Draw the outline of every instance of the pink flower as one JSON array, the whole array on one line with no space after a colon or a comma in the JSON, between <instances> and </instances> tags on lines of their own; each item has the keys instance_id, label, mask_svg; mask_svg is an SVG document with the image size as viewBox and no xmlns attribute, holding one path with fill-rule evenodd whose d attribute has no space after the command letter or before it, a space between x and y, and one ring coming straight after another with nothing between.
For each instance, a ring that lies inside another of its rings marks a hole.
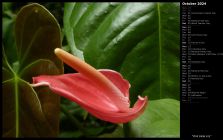
<instances>
[{"instance_id":1,"label":"pink flower","mask_svg":"<svg viewBox=\"0 0 223 140\"><path fill-rule=\"evenodd\" d=\"M131 109L130 107L129 94L129 90L130 86L129 82L122 77L121 74L115 71L106 69L102 70L97 70L88 64L76 57L66 52L61 49L55 49L55 53L60 59L80 73L57 75L56 76L50 75L44 75L36 77L33 77L33 87L40 86L48 86L55 93L68 99L75 102L85 109L91 114L96 117L102 120L114 123L125 123L130 121L136 118L143 113L148 101L147 97L142 97L138 96L138 100Z\"/></svg>"}]
</instances>

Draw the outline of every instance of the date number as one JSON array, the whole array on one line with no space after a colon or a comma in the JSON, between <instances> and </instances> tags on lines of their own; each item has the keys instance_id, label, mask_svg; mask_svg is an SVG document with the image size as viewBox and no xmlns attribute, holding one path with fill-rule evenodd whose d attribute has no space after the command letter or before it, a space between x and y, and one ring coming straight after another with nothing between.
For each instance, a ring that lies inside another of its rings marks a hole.
<instances>
[{"instance_id":1,"label":"date number","mask_svg":"<svg viewBox=\"0 0 223 140\"><path fill-rule=\"evenodd\" d=\"M206 5L206 2L197 2L197 5Z\"/></svg>"}]
</instances>

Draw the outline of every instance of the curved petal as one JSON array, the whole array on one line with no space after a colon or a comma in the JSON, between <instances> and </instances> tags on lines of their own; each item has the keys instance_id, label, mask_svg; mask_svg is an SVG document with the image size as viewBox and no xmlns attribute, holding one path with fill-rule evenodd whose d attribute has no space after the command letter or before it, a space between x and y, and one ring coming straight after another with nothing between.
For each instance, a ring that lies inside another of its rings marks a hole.
<instances>
[{"instance_id":1,"label":"curved petal","mask_svg":"<svg viewBox=\"0 0 223 140\"><path fill-rule=\"evenodd\" d=\"M94 116L102 120L114 123L125 123L131 121L135 119L144 112L145 109L147 105L148 101L147 96L146 96L143 98L139 96L138 99L133 108L131 108L131 110L127 112L106 112L98 110L92 108L84 107L83 105L83 109L84 108Z\"/></svg>"},{"instance_id":2,"label":"curved petal","mask_svg":"<svg viewBox=\"0 0 223 140\"><path fill-rule=\"evenodd\" d=\"M33 77L33 81L34 85L39 86L43 85L48 86L56 93L77 103L81 105L82 106L86 106L86 108L90 107L101 111L110 111L115 112L119 111L119 110L106 95L104 92L98 89L94 82L93 82L83 75L79 73L75 73L77 74L67 74L56 76L42 75L44 76ZM130 86L128 82L129 81L124 80L121 75L117 72L110 70L100 70L100 72L108 78L113 84L117 86L124 95L128 96L128 91Z\"/></svg>"},{"instance_id":3,"label":"curved petal","mask_svg":"<svg viewBox=\"0 0 223 140\"><path fill-rule=\"evenodd\" d=\"M129 91L130 85L128 81L124 79L123 78L121 74L115 71L107 69L101 69L97 71L101 72L104 75L117 87L118 87L122 94L124 94L124 96L129 98Z\"/></svg>"}]
</instances>

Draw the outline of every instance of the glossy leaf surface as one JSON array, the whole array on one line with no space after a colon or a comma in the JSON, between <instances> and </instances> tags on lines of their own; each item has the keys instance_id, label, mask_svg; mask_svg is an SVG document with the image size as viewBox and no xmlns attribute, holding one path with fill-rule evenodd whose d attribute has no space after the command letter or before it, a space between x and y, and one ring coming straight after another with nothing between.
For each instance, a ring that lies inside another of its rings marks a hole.
<instances>
[{"instance_id":1,"label":"glossy leaf surface","mask_svg":"<svg viewBox=\"0 0 223 140\"><path fill-rule=\"evenodd\" d=\"M73 4L73 13L76 8L80 9L74 13L76 14L70 14L70 22L73 32L73 36L67 36L67 39L75 41L75 46L81 50L83 50L85 61L97 68L109 68L121 72L125 78L129 80L132 86L130 93L131 93L131 99L136 100L137 98L136 94L149 95L150 99L155 99L170 98L179 99L179 37L179 4L175 3L114 3L92 4L83 7L81 3ZM71 20L76 22L72 24ZM83 15L80 17L76 16L78 15Z\"/></svg>"},{"instance_id":2,"label":"glossy leaf surface","mask_svg":"<svg viewBox=\"0 0 223 140\"><path fill-rule=\"evenodd\" d=\"M180 137L180 103L178 100L170 99L161 99L159 100L154 100L149 102L149 106L148 107L145 111L143 115L132 122L131 123L131 134L135 137Z\"/></svg>"},{"instance_id":3,"label":"glossy leaf surface","mask_svg":"<svg viewBox=\"0 0 223 140\"><path fill-rule=\"evenodd\" d=\"M47 74L51 75L55 74L59 74L63 72L62 63L54 54L53 51L56 47L61 47L60 32L60 28L54 17L42 6L38 4L31 4L22 8L19 12L12 27L3 25L7 34L8 28L13 27L11 31L15 32L16 49L12 47L14 42L8 43L3 42L2 57L2 63L3 79L2 83L3 91L3 137L53 137L58 135L59 129L59 106L60 100L59 96L52 94L50 90L46 87L37 88L33 89L30 84L32 77L42 74ZM13 36L3 34L3 39L13 38ZM13 57L9 54L17 54L18 56ZM3 18L3 23L5 22Z\"/></svg>"}]
</instances>

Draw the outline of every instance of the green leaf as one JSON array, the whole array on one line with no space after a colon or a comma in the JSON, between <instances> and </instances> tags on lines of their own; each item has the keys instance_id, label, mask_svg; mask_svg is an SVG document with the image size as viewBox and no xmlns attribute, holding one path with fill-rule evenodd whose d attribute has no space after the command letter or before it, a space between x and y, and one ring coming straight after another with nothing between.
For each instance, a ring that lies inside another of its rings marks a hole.
<instances>
[{"instance_id":1,"label":"green leaf","mask_svg":"<svg viewBox=\"0 0 223 140\"><path fill-rule=\"evenodd\" d=\"M133 137L179 137L180 135L180 102L176 100L172 99L159 99L161 100L156 100L150 101L144 113L140 117L135 120L131 122L131 133Z\"/></svg>"},{"instance_id":2,"label":"green leaf","mask_svg":"<svg viewBox=\"0 0 223 140\"><path fill-rule=\"evenodd\" d=\"M99 138L124 138L123 129L121 126L119 126L111 133L106 133L99 136Z\"/></svg>"},{"instance_id":3,"label":"green leaf","mask_svg":"<svg viewBox=\"0 0 223 140\"><path fill-rule=\"evenodd\" d=\"M3 78L2 76L2 81L5 81L11 79L12 76L13 78L13 71L10 66L7 60L4 49L4 47L3 45L2 52L2 70L3 76L2 74Z\"/></svg>"},{"instance_id":4,"label":"green leaf","mask_svg":"<svg viewBox=\"0 0 223 140\"><path fill-rule=\"evenodd\" d=\"M21 69L26 65L38 59L44 59L57 60L56 54L55 56L54 53L54 48L62 47L61 46L60 28L58 23L51 13L44 8L43 6L36 4L30 4L32 5L24 6L18 14L16 20L15 29L16 41L20 64L20 69ZM61 62L59 61L54 61L55 65L59 67L61 66Z\"/></svg>"},{"instance_id":5,"label":"green leaf","mask_svg":"<svg viewBox=\"0 0 223 140\"><path fill-rule=\"evenodd\" d=\"M12 26L7 24L3 24L3 28L5 28L5 34L3 34L2 63L3 79L2 83L3 93L3 137L54 137L58 135L59 129L59 112L60 98L51 92L48 87L40 87L33 89L30 84L32 81L32 77L45 74L51 75L63 73L63 67L62 63L54 54L54 49L57 47L61 47L60 32L59 26L53 15L41 5L33 3L22 8L19 12L13 25L15 24L15 32L16 48L13 48L13 42L5 42L10 39L14 41L14 36L6 34ZM3 18L3 23L7 23L6 19ZM19 55L17 56L12 57L15 53Z\"/></svg>"},{"instance_id":6,"label":"green leaf","mask_svg":"<svg viewBox=\"0 0 223 140\"><path fill-rule=\"evenodd\" d=\"M110 12L115 9L118 5L119 4L101 3L91 3L93 4L89 5L80 18L76 20L76 24L72 24L74 29L74 39L77 46L80 50L83 50L88 43L89 39L90 36L95 32L97 28ZM75 15L80 15L80 12L75 12ZM75 16L74 19L76 19Z\"/></svg>"},{"instance_id":7,"label":"green leaf","mask_svg":"<svg viewBox=\"0 0 223 140\"><path fill-rule=\"evenodd\" d=\"M2 11L11 10L12 4L11 2L2 2Z\"/></svg>"},{"instance_id":8,"label":"green leaf","mask_svg":"<svg viewBox=\"0 0 223 140\"><path fill-rule=\"evenodd\" d=\"M5 52L8 57L8 62L11 64L17 60L17 54L15 40L14 31L14 27L16 15L14 15L10 9L11 5L11 3L5 3L4 2L3 7L5 7L3 11L2 23L2 34L3 38L2 43L4 44Z\"/></svg>"},{"instance_id":9,"label":"green leaf","mask_svg":"<svg viewBox=\"0 0 223 140\"><path fill-rule=\"evenodd\" d=\"M179 3L149 3L108 3L98 4L100 3L89 4L88 7L80 8L86 10L78 10L82 12L75 12L75 15L70 14L70 20L75 21L72 29L74 33L73 36L66 35L67 39L74 40L76 47L83 51L85 61L89 63L98 69L102 68L111 69L118 71L128 80L129 80L131 85L130 92L130 97L132 104L136 101L139 94L149 96L150 100L166 98L173 98L179 100L179 75L180 71L179 67L180 63L179 51L180 47L179 32L179 26L180 12ZM75 10L76 4L72 6ZM78 3L78 8L82 4ZM70 9L70 13L75 11ZM81 15L81 19L78 15Z\"/></svg>"},{"instance_id":10,"label":"green leaf","mask_svg":"<svg viewBox=\"0 0 223 140\"><path fill-rule=\"evenodd\" d=\"M51 94L51 99L48 97L43 97L43 95L37 94L28 83L19 78L15 76L14 79L6 80L8 81L3 82L3 119L3 137L11 137L17 134L21 137L34 137L43 136L47 137L52 136L56 136L57 131L56 133L55 128L59 126L53 121L47 119L54 119L54 115L59 113L59 110L55 111L55 106L57 107L55 100L57 98L57 105L59 102L58 97L52 94ZM55 98L53 103L46 102L47 98L51 100L53 96ZM47 112L52 110L50 106L54 106L54 113Z\"/></svg>"},{"instance_id":11,"label":"green leaf","mask_svg":"<svg viewBox=\"0 0 223 140\"><path fill-rule=\"evenodd\" d=\"M44 59L39 59L31 63L22 69L23 70L19 72L19 74L23 79L27 81L32 82L32 77L43 74L45 73L46 75L47 69L48 70L49 75L52 75L60 73L58 69L54 63L52 61Z\"/></svg>"},{"instance_id":12,"label":"green leaf","mask_svg":"<svg viewBox=\"0 0 223 140\"><path fill-rule=\"evenodd\" d=\"M66 38L67 36L68 46L73 54L82 59L84 59L83 56L83 52L77 49L75 43L73 39L74 38L73 29L72 27L75 23L76 19L81 17L81 15L88 5L84 3L83 5L74 3L65 3L64 10L64 16L63 21L64 19L64 31ZM76 18L71 18L71 16L74 17ZM75 13L79 12L78 13L78 14ZM81 6L78 6L79 5ZM79 8L76 8L77 7Z\"/></svg>"}]
</instances>

